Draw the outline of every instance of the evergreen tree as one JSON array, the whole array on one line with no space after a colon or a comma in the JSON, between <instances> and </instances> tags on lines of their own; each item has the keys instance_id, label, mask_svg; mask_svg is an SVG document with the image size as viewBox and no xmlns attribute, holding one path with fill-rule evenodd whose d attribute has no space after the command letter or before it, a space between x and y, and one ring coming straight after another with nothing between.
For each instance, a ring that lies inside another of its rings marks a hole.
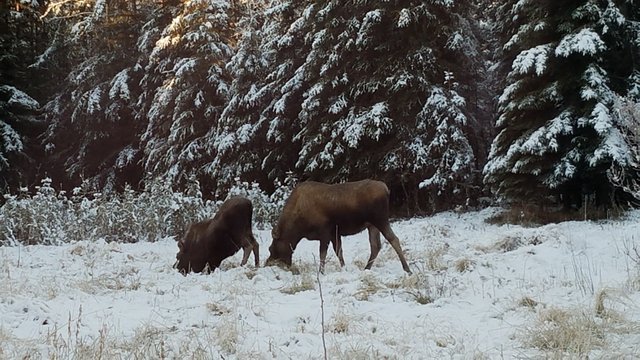
<instances>
[{"instance_id":1,"label":"evergreen tree","mask_svg":"<svg viewBox=\"0 0 640 360\"><path fill-rule=\"evenodd\" d=\"M629 1L584 1L570 0L537 2L521 0L510 1L503 5L501 19L504 23L504 60L510 67L506 86L500 98L497 135L492 145L489 162L485 168L485 181L500 195L508 199L531 202L541 202L551 195L561 199L566 206L579 206L586 195L602 205L611 203L614 193L613 188L607 178L607 171L614 163L624 167L630 163L629 147L622 139L619 124L612 110L616 94L638 97L634 92L638 87L638 6Z\"/></svg>"},{"instance_id":2,"label":"evergreen tree","mask_svg":"<svg viewBox=\"0 0 640 360\"><path fill-rule=\"evenodd\" d=\"M148 177L165 179L172 184L181 184L193 175L197 176L205 189L215 188L210 176L205 176L205 165L209 164L215 155L209 143L214 141L219 131L218 120L228 99L230 78L225 66L233 53L232 45L234 38L235 9L230 7L229 2L213 0L190 0L176 8L170 22L162 29L158 39L152 44L153 33L140 46L152 45L148 61L143 63L145 74L140 85L145 89L139 101L140 110L138 118L147 124L142 137L144 152L144 166Z\"/></svg>"},{"instance_id":3,"label":"evergreen tree","mask_svg":"<svg viewBox=\"0 0 640 360\"><path fill-rule=\"evenodd\" d=\"M313 1L306 4L286 2L268 7L262 37L266 63L273 64L260 86L239 88L239 98L259 101L247 102L256 107L262 107L260 115L251 117L248 125L232 126L233 137L250 146L228 146L230 152L242 153L253 146L268 150L258 155L251 170L267 172L269 179L281 178L287 170L294 169L299 177L333 182L371 177L385 180L398 195L406 191L407 197L416 198L418 186L428 189L432 200L441 194L442 204L434 204L436 208L451 200L464 201L463 186L473 183L474 154L468 139L475 124L465 97L473 90L458 81L472 82L469 61L475 41L461 24L466 3L445 1L424 2L420 1L361 2ZM277 17L270 16L275 9L279 10ZM234 174L248 174L237 169ZM228 112L233 115L239 109L233 109Z\"/></svg>"},{"instance_id":4,"label":"evergreen tree","mask_svg":"<svg viewBox=\"0 0 640 360\"><path fill-rule=\"evenodd\" d=\"M259 166L266 150L256 141L251 141L255 136L256 124L259 120L260 112L269 99L265 87L261 86L273 61L270 57L273 53L267 53L262 45L263 38L270 35L265 27L265 11L267 4L262 1L253 1L247 6L245 14L241 18L238 24L238 30L239 38L238 45L226 68L232 78L228 100L219 120L219 127L220 131L215 141L209 142L210 151L216 154L213 161L206 168L207 173L218 180L218 184L223 188L227 187L234 183L236 178L241 176L260 181L264 184L267 180Z\"/></svg>"},{"instance_id":5,"label":"evergreen tree","mask_svg":"<svg viewBox=\"0 0 640 360\"><path fill-rule=\"evenodd\" d=\"M49 22L56 25L56 32L49 47L42 55L37 66L43 69L57 68L60 73L69 73L60 84L55 84L53 97L43 108L48 127L45 136L46 149L49 156L47 163L50 175L69 186L78 185L82 177L98 188L111 189L122 186L126 182L137 185L140 177L140 170L135 161L138 157L140 125L135 120L135 102L142 70L136 64L137 57L135 43L147 9L138 3L118 0L98 0L58 4L50 14Z\"/></svg>"},{"instance_id":6,"label":"evergreen tree","mask_svg":"<svg viewBox=\"0 0 640 360\"><path fill-rule=\"evenodd\" d=\"M304 33L301 27L305 14L301 13L309 1L288 1L284 0L261 5L259 1L242 28L244 32L236 54L227 66L234 76L231 98L224 111L221 121L222 133L214 145L217 150L217 156L210 168L211 173L224 185L232 184L236 176L249 181L260 181L262 186L268 189L275 179L285 179L287 171L294 168L301 141L294 141L294 135L299 129L299 123L296 119L302 94L299 72L308 46L304 42Z\"/></svg>"},{"instance_id":7,"label":"evergreen tree","mask_svg":"<svg viewBox=\"0 0 640 360\"><path fill-rule=\"evenodd\" d=\"M623 204L637 207L640 206L640 101L629 100L618 96L614 104L614 113L621 127L621 131L624 143L628 145L631 156L629 162L623 166L614 162L611 167L607 172L608 179L621 194L619 201Z\"/></svg>"},{"instance_id":8,"label":"evergreen tree","mask_svg":"<svg viewBox=\"0 0 640 360\"><path fill-rule=\"evenodd\" d=\"M40 105L34 98L41 94L38 84L33 82L30 66L47 39L43 23L40 18L45 6L44 2L1 1L0 6L0 191L4 191L10 186L27 185L32 181L39 169L37 162L41 159L37 137L43 126L38 117Z\"/></svg>"},{"instance_id":9,"label":"evergreen tree","mask_svg":"<svg viewBox=\"0 0 640 360\"><path fill-rule=\"evenodd\" d=\"M35 140L40 124L36 116L39 108L38 102L23 92L12 86L6 85L0 85L0 191L5 192L11 185L15 186L19 184L26 185L31 179L34 173L35 161L31 156L35 151L28 151L27 145Z\"/></svg>"}]
</instances>

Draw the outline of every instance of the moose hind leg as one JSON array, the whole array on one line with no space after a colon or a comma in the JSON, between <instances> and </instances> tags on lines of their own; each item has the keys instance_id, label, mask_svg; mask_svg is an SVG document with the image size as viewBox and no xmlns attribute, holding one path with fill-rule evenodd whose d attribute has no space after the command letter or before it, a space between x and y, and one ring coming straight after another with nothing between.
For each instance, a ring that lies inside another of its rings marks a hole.
<instances>
[{"instance_id":1,"label":"moose hind leg","mask_svg":"<svg viewBox=\"0 0 640 360\"><path fill-rule=\"evenodd\" d=\"M377 228L373 226L369 226L368 229L369 239L371 251L369 259L364 269L370 269L380 250L381 249L380 232Z\"/></svg>"},{"instance_id":2,"label":"moose hind leg","mask_svg":"<svg viewBox=\"0 0 640 360\"><path fill-rule=\"evenodd\" d=\"M252 249L252 245L251 244L247 244L242 247L243 251L243 255L242 260L240 265L243 266L247 263L247 261Z\"/></svg>"},{"instance_id":3,"label":"moose hind leg","mask_svg":"<svg viewBox=\"0 0 640 360\"><path fill-rule=\"evenodd\" d=\"M339 260L341 268L345 266L345 263L343 257L342 244L341 237L337 230L335 236L332 241L333 248Z\"/></svg>"},{"instance_id":4,"label":"moose hind leg","mask_svg":"<svg viewBox=\"0 0 640 360\"><path fill-rule=\"evenodd\" d=\"M385 238L391 245L397 254L402 265L404 271L411 275L411 270L410 270L402 250L399 239L392 230L388 223L381 227L381 231Z\"/></svg>"},{"instance_id":5,"label":"moose hind leg","mask_svg":"<svg viewBox=\"0 0 640 360\"><path fill-rule=\"evenodd\" d=\"M244 237L242 242L243 256L241 263L241 266L244 266L247 262L251 252L253 252L255 261L255 266L259 268L259 246L252 233L247 233Z\"/></svg>"},{"instance_id":6,"label":"moose hind leg","mask_svg":"<svg viewBox=\"0 0 640 360\"><path fill-rule=\"evenodd\" d=\"M255 263L255 267L259 267L259 245L256 240L252 233L249 233L248 238L251 245L254 256Z\"/></svg>"}]
</instances>

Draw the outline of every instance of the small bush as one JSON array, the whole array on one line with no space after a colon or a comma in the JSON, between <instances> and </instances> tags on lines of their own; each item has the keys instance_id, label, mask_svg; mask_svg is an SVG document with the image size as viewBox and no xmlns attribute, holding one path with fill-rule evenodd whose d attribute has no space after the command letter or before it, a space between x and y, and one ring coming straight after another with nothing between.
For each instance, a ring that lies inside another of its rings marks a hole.
<instances>
[{"instance_id":1,"label":"small bush","mask_svg":"<svg viewBox=\"0 0 640 360\"><path fill-rule=\"evenodd\" d=\"M24 188L16 195L8 194L4 196L5 202L0 209L0 246L32 245L37 244L54 245L85 240L94 240L103 239L108 242L121 242L154 241L168 236L181 237L191 223L213 217L221 201L216 202L204 199L198 182L194 180L188 185L185 192L175 192L162 181L150 182L142 192L136 192L127 186L122 193L105 194L91 190L87 182L74 189L70 197L63 191L56 191L51 184L51 179L45 178L35 190L35 194L29 195L28 189ZM292 178L286 180L285 184L278 183L275 191L270 197L255 184L239 183L229 191L229 195L244 195L252 201L254 208L254 225L260 229L275 221L296 180Z\"/></svg>"},{"instance_id":2,"label":"small bush","mask_svg":"<svg viewBox=\"0 0 640 360\"><path fill-rule=\"evenodd\" d=\"M255 224L258 228L263 229L267 226L275 223L285 203L297 182L296 178L290 173L282 184L279 180L275 184L276 190L270 195L266 194L256 183L241 182L239 178L236 178L236 184L230 190L228 196L242 196L248 198L253 203L253 215Z\"/></svg>"}]
</instances>

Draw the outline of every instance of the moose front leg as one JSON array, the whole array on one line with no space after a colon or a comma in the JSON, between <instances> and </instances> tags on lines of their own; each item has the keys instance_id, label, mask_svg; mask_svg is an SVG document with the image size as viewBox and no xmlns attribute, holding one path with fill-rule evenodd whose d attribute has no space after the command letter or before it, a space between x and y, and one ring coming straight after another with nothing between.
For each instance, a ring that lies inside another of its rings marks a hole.
<instances>
[{"instance_id":1,"label":"moose front leg","mask_svg":"<svg viewBox=\"0 0 640 360\"><path fill-rule=\"evenodd\" d=\"M328 238L324 237L326 238L320 239L320 247L319 251L320 255L320 260L319 269L320 273L324 274L325 263L328 249L329 242L330 242Z\"/></svg>"}]
</instances>

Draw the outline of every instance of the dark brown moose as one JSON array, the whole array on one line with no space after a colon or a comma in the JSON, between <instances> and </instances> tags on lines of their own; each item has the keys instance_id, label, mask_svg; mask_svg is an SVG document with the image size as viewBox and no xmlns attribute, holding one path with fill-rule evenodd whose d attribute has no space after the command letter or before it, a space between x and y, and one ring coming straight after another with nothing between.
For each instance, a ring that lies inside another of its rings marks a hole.
<instances>
[{"instance_id":1,"label":"dark brown moose","mask_svg":"<svg viewBox=\"0 0 640 360\"><path fill-rule=\"evenodd\" d=\"M390 227L389 218L389 190L383 182L372 180L364 180L333 185L310 181L301 183L295 188L286 203L277 223L272 230L273 241L269 248L270 255L265 264L270 265L279 261L291 266L293 252L302 238L320 241L320 271L323 272L328 246L331 242L342 266L344 266L341 245L341 236L355 234L368 229L371 252L365 269L370 269L381 248L380 233L386 238L398 255L404 271L411 273L401 248L399 240Z\"/></svg>"},{"instance_id":2,"label":"dark brown moose","mask_svg":"<svg viewBox=\"0 0 640 360\"><path fill-rule=\"evenodd\" d=\"M214 217L210 219L191 224L183 238L179 240L178 245L179 250L176 257L177 261L174 266L183 274L190 272L201 272L206 269L212 272L219 266L223 260L233 255L242 248L244 252L241 265L245 265L251 251L253 251L256 267L259 266L259 246L252 233L252 204L248 199L241 197L232 197L223 203Z\"/></svg>"}]
</instances>

